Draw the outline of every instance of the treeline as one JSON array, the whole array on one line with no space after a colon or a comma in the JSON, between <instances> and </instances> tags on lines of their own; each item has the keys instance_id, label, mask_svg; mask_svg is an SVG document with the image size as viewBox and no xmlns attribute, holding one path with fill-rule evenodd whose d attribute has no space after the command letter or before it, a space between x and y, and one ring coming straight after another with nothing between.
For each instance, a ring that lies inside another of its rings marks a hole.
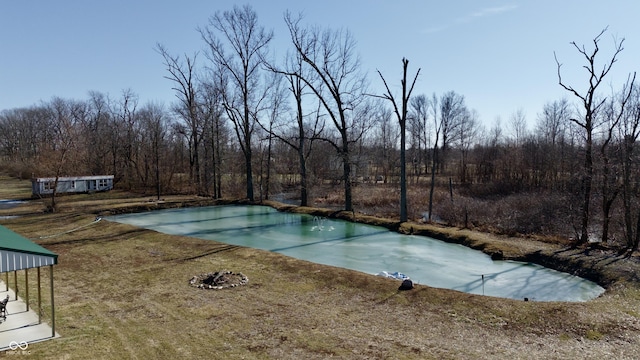
<instances>
[{"instance_id":1,"label":"treeline","mask_svg":"<svg viewBox=\"0 0 640 360\"><path fill-rule=\"evenodd\" d=\"M441 189L450 189L450 199L439 198L428 213L456 225L469 226L476 222L488 222L478 204L518 195L521 203L511 218L529 225L503 228L522 233L544 233L563 236L572 235L582 243L597 240L637 250L640 237L640 159L635 148L640 129L640 92L633 77L606 96L599 88L622 49L622 40L601 69L595 61L601 33L594 40L594 50L575 46L586 58L590 87L582 93L563 83L558 61L558 80L573 100L559 99L544 105L530 130L523 110L516 111L503 123L497 121L490 129L481 125L478 113L466 105L464 95L451 91L441 94L417 94L407 98L405 124L383 94L372 94L356 53L355 41L348 31L302 25L303 18L285 14L292 47L284 59L270 59L268 48L274 33L260 26L253 8L246 6L214 14L207 25L197 29L208 51L178 57L159 43L155 48L167 68L166 76L178 99L173 104L141 103L131 89L115 97L92 91L85 100L55 98L29 107L0 111L0 153L2 167L22 177L113 174L118 188L152 192L158 197L172 193L191 193L219 198L225 196L265 199L292 190L302 206L326 183L343 186L345 210L353 210L352 186L363 183L409 184L419 188L437 183ZM400 159L405 158L406 178L401 177ZM428 209L414 208L409 211L415 217ZM517 220L518 210L534 218ZM404 150L398 140L407 136ZM550 226L560 221L564 228Z\"/></svg>"}]
</instances>

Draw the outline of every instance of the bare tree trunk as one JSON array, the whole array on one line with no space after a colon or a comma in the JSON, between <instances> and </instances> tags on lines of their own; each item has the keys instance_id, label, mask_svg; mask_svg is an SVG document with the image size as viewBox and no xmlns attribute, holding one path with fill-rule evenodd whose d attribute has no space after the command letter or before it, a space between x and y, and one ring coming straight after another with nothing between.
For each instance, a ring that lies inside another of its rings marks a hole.
<instances>
[{"instance_id":1,"label":"bare tree trunk","mask_svg":"<svg viewBox=\"0 0 640 360\"><path fill-rule=\"evenodd\" d=\"M267 155L267 160L266 158L267 163L266 168L265 191L265 200L268 200L270 195L270 185L271 169L272 147L272 123L270 123L270 127L268 136Z\"/></svg>"},{"instance_id":2,"label":"bare tree trunk","mask_svg":"<svg viewBox=\"0 0 640 360\"><path fill-rule=\"evenodd\" d=\"M252 155L252 151L248 146L244 153L245 165L246 187L246 198L251 201L254 201L254 186L253 182Z\"/></svg>"},{"instance_id":3,"label":"bare tree trunk","mask_svg":"<svg viewBox=\"0 0 640 360\"><path fill-rule=\"evenodd\" d=\"M161 191L160 170L160 148L159 139L155 139L154 150L155 160L154 158L155 166L155 176L156 190L157 200L159 201L161 197Z\"/></svg>"},{"instance_id":4,"label":"bare tree trunk","mask_svg":"<svg viewBox=\"0 0 640 360\"><path fill-rule=\"evenodd\" d=\"M215 197L220 199L222 196L222 190L221 192L222 184L222 143L220 125L220 118L216 119L215 134L214 164L214 178L216 179L215 184Z\"/></svg>"},{"instance_id":5,"label":"bare tree trunk","mask_svg":"<svg viewBox=\"0 0 640 360\"><path fill-rule=\"evenodd\" d=\"M59 175L56 175L55 178L53 187L52 192L50 207L50 211L52 212L56 212L57 210L56 196L57 194L57 188L59 180Z\"/></svg>"},{"instance_id":6,"label":"bare tree trunk","mask_svg":"<svg viewBox=\"0 0 640 360\"><path fill-rule=\"evenodd\" d=\"M581 187L583 196L581 210L581 222L580 243L588 243L588 236L590 212L591 189L593 176L592 144L592 131L588 131L587 134L584 168L585 173L581 181Z\"/></svg>"},{"instance_id":7,"label":"bare tree trunk","mask_svg":"<svg viewBox=\"0 0 640 360\"><path fill-rule=\"evenodd\" d=\"M300 192L301 206L308 206L308 196L307 161L307 157L305 153L305 149L306 137L304 129L303 114L301 96L302 96L300 79L296 78L290 77L291 89L296 97L296 108L298 123L298 142L296 150L298 155L300 176Z\"/></svg>"},{"instance_id":8,"label":"bare tree trunk","mask_svg":"<svg viewBox=\"0 0 640 360\"><path fill-rule=\"evenodd\" d=\"M402 87L402 98L401 109L399 109L398 105L388 86L386 81L380 72L378 72L385 86L387 93L381 97L390 101L392 104L398 120L400 128L400 174L400 222L406 222L408 218L407 203L406 164L406 124L409 100L420 71L419 68L410 87L411 88L407 89L407 80L408 60L404 58L402 59L403 67L403 77L401 81Z\"/></svg>"},{"instance_id":9,"label":"bare tree trunk","mask_svg":"<svg viewBox=\"0 0 640 360\"><path fill-rule=\"evenodd\" d=\"M630 136L626 136L624 141L623 174L623 195L624 217L625 235L627 242L627 247L632 248L637 237L638 233L633 237L633 220L631 199L632 195L631 178L631 160L635 141ZM640 224L640 216L638 221Z\"/></svg>"},{"instance_id":10,"label":"bare tree trunk","mask_svg":"<svg viewBox=\"0 0 640 360\"><path fill-rule=\"evenodd\" d=\"M433 153L431 169L431 179L429 195L428 212L428 220L430 221L432 220L433 204L433 200L435 185L435 179L437 164L437 143L438 137L436 133L436 141L433 148Z\"/></svg>"},{"instance_id":11,"label":"bare tree trunk","mask_svg":"<svg viewBox=\"0 0 640 360\"><path fill-rule=\"evenodd\" d=\"M298 154L300 177L300 196L301 206L308 206L308 195L307 162L307 157L305 151L306 136L303 118L302 97L302 83L300 79L289 75L288 79L291 86L290 89L294 94L296 101L296 115L298 126L298 141L296 149ZM298 66L301 70L302 64L298 56Z\"/></svg>"},{"instance_id":12,"label":"bare tree trunk","mask_svg":"<svg viewBox=\"0 0 640 360\"><path fill-rule=\"evenodd\" d=\"M214 198L217 198L218 179L217 178L217 165L218 157L216 153L216 145L218 140L215 134L215 126L217 119L211 122L211 141L212 163L212 175L213 189L212 194Z\"/></svg>"},{"instance_id":13,"label":"bare tree trunk","mask_svg":"<svg viewBox=\"0 0 640 360\"><path fill-rule=\"evenodd\" d=\"M438 145L439 137L442 126L442 122L438 120L437 113L438 115L438 101L437 97L434 92L432 96L431 105L431 109L433 113L433 117L435 130L435 137L432 150L431 182L430 185L428 212L429 210L428 219L430 221L432 221L433 206L433 200L435 185L435 181L437 165L439 160L438 157Z\"/></svg>"},{"instance_id":14,"label":"bare tree trunk","mask_svg":"<svg viewBox=\"0 0 640 360\"><path fill-rule=\"evenodd\" d=\"M351 168L350 159L348 147L346 144L346 140L343 140L343 144L345 144L345 146L342 151L343 171L344 188L345 204L345 211L353 211L352 197Z\"/></svg>"},{"instance_id":15,"label":"bare tree trunk","mask_svg":"<svg viewBox=\"0 0 640 360\"><path fill-rule=\"evenodd\" d=\"M640 242L640 214L638 214L636 224L635 235L628 245L629 253L630 254L638 250Z\"/></svg>"}]
</instances>

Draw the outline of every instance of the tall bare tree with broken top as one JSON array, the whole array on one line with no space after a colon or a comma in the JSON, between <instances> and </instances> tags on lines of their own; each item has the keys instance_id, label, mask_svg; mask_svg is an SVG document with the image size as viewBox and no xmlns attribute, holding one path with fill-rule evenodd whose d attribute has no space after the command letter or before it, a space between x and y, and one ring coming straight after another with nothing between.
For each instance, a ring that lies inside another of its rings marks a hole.
<instances>
[{"instance_id":1,"label":"tall bare tree with broken top","mask_svg":"<svg viewBox=\"0 0 640 360\"><path fill-rule=\"evenodd\" d=\"M379 97L388 100L392 103L393 108L400 126L400 185L401 189L400 196L400 222L407 222L407 195L406 172L406 125L409 100L415 84L420 72L420 68L416 73L410 86L408 88L407 77L408 66L409 60L405 58L402 59L403 67L403 77L401 81L402 87L402 96L400 108L384 77L380 71L377 71L385 86L386 93Z\"/></svg>"},{"instance_id":2,"label":"tall bare tree with broken top","mask_svg":"<svg viewBox=\"0 0 640 360\"><path fill-rule=\"evenodd\" d=\"M604 28L593 40L593 49L587 49L584 45L580 46L574 42L570 42L584 58L587 64L582 67L588 71L588 86L584 93L580 93L572 86L565 83L561 75L561 64L554 53L557 66L558 81L560 86L577 97L584 112L583 116L569 119L579 126L584 132L585 144L585 155L583 165L583 173L581 179L581 190L582 202L580 207L581 217L578 242L584 244L588 242L589 238L590 205L594 172L593 153L593 135L597 125L596 116L606 102L606 98L597 98L597 90L617 60L617 56L623 49L624 38L618 41L614 39L614 52L610 59L600 68L595 62L600 49L599 44L602 36L608 28Z\"/></svg>"}]
</instances>

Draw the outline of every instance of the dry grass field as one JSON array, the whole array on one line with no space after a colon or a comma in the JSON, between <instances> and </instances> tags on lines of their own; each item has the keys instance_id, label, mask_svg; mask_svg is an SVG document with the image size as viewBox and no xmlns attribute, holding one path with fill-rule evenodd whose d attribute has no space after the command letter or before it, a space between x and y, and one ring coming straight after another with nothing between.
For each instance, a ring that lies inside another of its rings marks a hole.
<instances>
[{"instance_id":1,"label":"dry grass field","mask_svg":"<svg viewBox=\"0 0 640 360\"><path fill-rule=\"evenodd\" d=\"M31 200L16 208L0 211L0 215L22 215L16 218L0 220L1 224L59 254L59 263L55 268L56 330L62 337L30 346L29 358L40 359L478 359L640 359L640 292L637 282L616 279L616 265L635 274L637 259L606 261L604 256L598 261L599 267L609 269L607 293L587 303L528 302L478 296L419 285L411 291L397 292L399 282L358 272L301 261L277 254L184 237L166 235L104 220L91 224L97 215L129 208L153 208L157 205L142 197L114 191L109 193L60 197L60 210L54 214L44 213L46 200ZM464 238L477 247L504 249L505 255L525 258L541 248L551 251L548 245L530 240L499 239L488 235L468 233ZM192 276L225 269L246 274L249 279L248 285L220 290L202 290L190 287L188 281ZM0 199L29 197L29 182L0 177ZM165 204L184 206L199 203L198 198L184 197L165 197Z\"/></svg>"}]
</instances>

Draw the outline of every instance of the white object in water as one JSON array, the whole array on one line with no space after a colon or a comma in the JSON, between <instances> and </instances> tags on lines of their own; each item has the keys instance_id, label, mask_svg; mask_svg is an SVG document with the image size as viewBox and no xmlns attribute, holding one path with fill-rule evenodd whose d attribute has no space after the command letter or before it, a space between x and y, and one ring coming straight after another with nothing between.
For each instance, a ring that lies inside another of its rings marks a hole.
<instances>
[{"instance_id":1,"label":"white object in water","mask_svg":"<svg viewBox=\"0 0 640 360\"><path fill-rule=\"evenodd\" d=\"M386 271L383 271L375 275L400 280L410 279L407 275L403 274L404 273L396 272L390 273Z\"/></svg>"}]
</instances>

